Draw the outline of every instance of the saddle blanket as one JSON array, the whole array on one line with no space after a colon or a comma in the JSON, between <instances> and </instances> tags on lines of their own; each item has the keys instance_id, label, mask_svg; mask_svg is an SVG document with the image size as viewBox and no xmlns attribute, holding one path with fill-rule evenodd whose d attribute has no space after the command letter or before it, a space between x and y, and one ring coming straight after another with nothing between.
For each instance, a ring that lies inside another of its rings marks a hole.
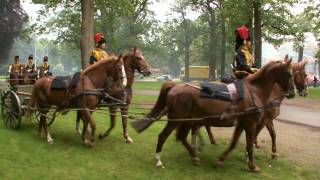
<instances>
[{"instance_id":1,"label":"saddle blanket","mask_svg":"<svg viewBox=\"0 0 320 180\"><path fill-rule=\"evenodd\" d=\"M72 76L58 76L54 78L51 85L51 89L56 90L66 90L68 88L74 88L77 84L80 78L80 72L78 72L74 74L72 78L70 77Z\"/></svg>"},{"instance_id":2,"label":"saddle blanket","mask_svg":"<svg viewBox=\"0 0 320 180\"><path fill-rule=\"evenodd\" d=\"M236 80L235 82L230 84L218 83L211 83L207 82L201 83L201 86L200 97L206 98L210 98L224 100L224 101L241 100L243 99L244 95L243 83L242 80Z\"/></svg>"}]
</instances>

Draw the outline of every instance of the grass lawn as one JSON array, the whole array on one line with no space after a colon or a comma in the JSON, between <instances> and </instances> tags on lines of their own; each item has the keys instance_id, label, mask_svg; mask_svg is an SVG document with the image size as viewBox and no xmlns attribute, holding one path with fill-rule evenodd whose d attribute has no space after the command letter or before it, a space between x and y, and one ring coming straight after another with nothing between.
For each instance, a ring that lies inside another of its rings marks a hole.
<instances>
[{"instance_id":1,"label":"grass lawn","mask_svg":"<svg viewBox=\"0 0 320 180\"><path fill-rule=\"evenodd\" d=\"M200 155L201 161L201 166L197 167L191 164L191 159L186 150L181 143L175 141L174 133L169 137L163 149L162 159L166 167L165 169L159 169L155 167L154 155L158 135L166 122L156 122L151 127L141 134L136 134L130 126L129 131L131 136L134 140L134 144L125 144L122 135L121 121L117 120L117 126L110 136L103 140L98 140L95 148L88 149L82 145L80 136L75 133L75 113L71 112L67 115L58 117L55 122L49 129L55 141L53 145L47 144L45 140L39 137L37 131L37 124L33 121L24 120L20 129L16 131L4 128L0 122L0 179L95 179L211 179L316 179L320 176L320 172L318 172L282 159L280 156L278 160L271 160L269 157L269 151L255 150L256 160L262 171L256 174L252 173L246 171L247 167L244 156L245 149L244 145L238 146L235 151L231 153L225 164L225 167L221 169L214 168L213 164L226 147L229 141L224 139L218 139L219 146L206 145ZM97 125L97 133L103 132L109 125L108 116L101 114L95 114ZM143 102L153 100L157 97L150 96L142 98L142 96L135 96L134 102Z\"/></svg>"},{"instance_id":2,"label":"grass lawn","mask_svg":"<svg viewBox=\"0 0 320 180\"><path fill-rule=\"evenodd\" d=\"M310 87L309 89L308 87L308 93L309 93L307 97L310 98L320 98L320 88L319 87L317 88Z\"/></svg>"},{"instance_id":3,"label":"grass lawn","mask_svg":"<svg viewBox=\"0 0 320 180\"><path fill-rule=\"evenodd\" d=\"M155 82L151 81L153 82L149 81L136 81L135 83L134 81L133 88L133 89L137 89L152 90L157 90L161 89L161 87L164 82L165 81L153 81Z\"/></svg>"}]
</instances>

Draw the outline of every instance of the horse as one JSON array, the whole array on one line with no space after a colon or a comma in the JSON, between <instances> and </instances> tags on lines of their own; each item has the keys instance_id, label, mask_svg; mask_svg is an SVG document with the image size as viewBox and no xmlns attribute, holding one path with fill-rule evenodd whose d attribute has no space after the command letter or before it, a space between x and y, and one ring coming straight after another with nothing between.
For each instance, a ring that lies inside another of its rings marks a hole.
<instances>
[{"instance_id":1,"label":"horse","mask_svg":"<svg viewBox=\"0 0 320 180\"><path fill-rule=\"evenodd\" d=\"M125 87L125 93L123 93L115 91L114 92L110 91L109 92L110 95L115 98L125 103L125 105L120 106L122 118L123 131L123 135L126 143L133 143L133 139L129 136L127 128L127 117L129 109L129 105L131 104L132 98L132 86L134 82L134 78L135 76L134 74L136 69L141 75L146 76L150 76L151 74L150 67L143 54L143 52L135 47L130 51L123 56L124 65L126 77L127 79L127 83ZM111 125L110 126L104 133L99 134L99 138L102 139L108 136L115 126L116 114L117 106L110 106L109 108ZM76 131L79 132L80 128L80 118L79 114L77 114L76 125Z\"/></svg>"},{"instance_id":2,"label":"horse","mask_svg":"<svg viewBox=\"0 0 320 180\"><path fill-rule=\"evenodd\" d=\"M260 132L265 125L266 127L272 140L272 151L271 155L272 159L277 157L276 148L276 135L273 123L272 119L273 120L279 115L280 111L279 107L275 107L273 108L266 109L266 111L264 116L260 122L257 127L256 134L254 142L256 148L261 148L258 144L257 138ZM307 94L306 77L305 66L307 62L305 60L304 62L292 63L293 77L295 88L296 89L298 94L303 97L307 96L308 92ZM271 101L279 101L280 104L283 101L284 97L280 86L276 84L273 89L270 98ZM200 135L199 134L198 129L194 131L192 131L192 138L193 142L192 143L195 148L196 146L195 139L198 134L201 143L200 143L203 147L204 142ZM209 137L211 144L216 144L216 141L210 129L210 127L206 126L207 133ZM288 60L288 56L286 56L284 60Z\"/></svg>"},{"instance_id":3,"label":"horse","mask_svg":"<svg viewBox=\"0 0 320 180\"><path fill-rule=\"evenodd\" d=\"M264 111L260 111L260 108L268 108L270 103L269 100L274 84L279 83L287 98L291 98L295 95L292 75L291 60L283 62L281 61L274 62L270 62L257 72L243 80L244 96L243 100L239 101L234 105L230 102L214 99L200 98L200 89L187 83L172 85L172 83L164 83L162 87L156 103L150 113L143 118L132 123L133 128L140 133L150 126L155 120L159 118L167 112L168 120L167 124L159 135L156 151L156 166L163 167L161 156L162 147L166 140L173 130L178 128L177 137L183 144L186 148L191 156L195 164L199 164L199 158L196 149L187 142L186 137L191 129L197 129L201 126L233 126L236 122L236 126L231 144L227 150L220 156L218 165L222 166L227 156L234 148L243 130L245 131L246 135L248 157L249 159L248 164L249 170L256 172L261 169L256 165L253 155L253 142L257 125L263 115ZM222 115L231 110L235 115L225 117Z\"/></svg>"},{"instance_id":4,"label":"horse","mask_svg":"<svg viewBox=\"0 0 320 180\"><path fill-rule=\"evenodd\" d=\"M40 135L44 130L44 135L45 135L49 144L53 143L53 140L48 130L46 114L48 113L50 107L55 106L59 109L74 108L80 108L79 112L84 123L82 134L82 141L85 146L92 147L95 145L95 137L96 125L95 121L89 112L96 108L100 101L104 96L104 88L106 88L106 82L112 86L115 84L120 84L122 80L121 73L123 62L122 56L117 57L110 57L109 59L103 60L91 66L80 72L79 80L76 84L76 86L67 90L57 90L51 89L52 83L54 79L53 77L47 77L38 79L35 83L29 105L30 109L28 114L30 114L36 105L41 114L40 118L39 129ZM91 129L91 142L87 136L87 129L89 122Z\"/></svg>"},{"instance_id":5,"label":"horse","mask_svg":"<svg viewBox=\"0 0 320 180\"><path fill-rule=\"evenodd\" d=\"M302 61L304 62L293 63L292 68L292 69L294 73L294 82L299 95L299 96L304 97L306 97L308 95L307 82L307 75L305 69L305 68L307 61Z\"/></svg>"},{"instance_id":6,"label":"horse","mask_svg":"<svg viewBox=\"0 0 320 180\"><path fill-rule=\"evenodd\" d=\"M261 121L258 125L257 127L256 134L254 142L256 148L261 148L258 144L257 138L260 132L265 125L271 137L272 141L272 151L271 155L272 159L277 157L276 148L276 135L273 123L273 121L280 113L280 107L274 107L276 108L271 108L266 110L265 114ZM308 95L306 82L306 78L307 76L305 70L305 66L307 62L306 61L304 62L293 63L292 65L293 75L294 84L298 94L303 97L307 96ZM280 101L280 103L283 101L284 97L282 93L281 88L279 85L275 85L270 97L271 100L276 100Z\"/></svg>"}]
</instances>

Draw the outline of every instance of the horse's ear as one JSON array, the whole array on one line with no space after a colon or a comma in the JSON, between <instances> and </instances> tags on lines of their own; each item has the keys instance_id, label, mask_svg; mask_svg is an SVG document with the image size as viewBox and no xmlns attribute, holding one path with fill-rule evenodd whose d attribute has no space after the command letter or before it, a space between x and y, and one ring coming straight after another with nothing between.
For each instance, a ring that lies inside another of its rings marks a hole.
<instances>
[{"instance_id":1,"label":"horse's ear","mask_svg":"<svg viewBox=\"0 0 320 180\"><path fill-rule=\"evenodd\" d=\"M287 54L284 59L284 63L285 62L289 61L289 57L288 54ZM291 58L291 60L292 60L292 59Z\"/></svg>"},{"instance_id":2,"label":"horse's ear","mask_svg":"<svg viewBox=\"0 0 320 180\"><path fill-rule=\"evenodd\" d=\"M133 49L134 55L136 55L137 46L136 48L136 45Z\"/></svg>"},{"instance_id":3,"label":"horse's ear","mask_svg":"<svg viewBox=\"0 0 320 180\"><path fill-rule=\"evenodd\" d=\"M117 63L123 63L123 53L121 53L118 57L117 59Z\"/></svg>"},{"instance_id":4,"label":"horse's ear","mask_svg":"<svg viewBox=\"0 0 320 180\"><path fill-rule=\"evenodd\" d=\"M308 62L306 61L303 62L303 67L305 67Z\"/></svg>"}]
</instances>

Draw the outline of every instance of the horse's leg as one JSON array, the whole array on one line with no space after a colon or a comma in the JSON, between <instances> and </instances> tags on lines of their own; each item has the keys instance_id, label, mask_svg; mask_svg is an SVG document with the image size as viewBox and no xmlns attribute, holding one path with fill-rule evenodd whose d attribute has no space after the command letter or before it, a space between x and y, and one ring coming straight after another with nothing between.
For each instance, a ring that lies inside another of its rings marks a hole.
<instances>
[{"instance_id":1,"label":"horse's leg","mask_svg":"<svg viewBox=\"0 0 320 180\"><path fill-rule=\"evenodd\" d=\"M273 123L273 121L269 121L266 125L267 128L271 137L272 141L272 152L271 156L272 158L276 158L277 157L276 148L276 135Z\"/></svg>"},{"instance_id":2,"label":"horse's leg","mask_svg":"<svg viewBox=\"0 0 320 180\"><path fill-rule=\"evenodd\" d=\"M76 132L81 135L80 124L81 116L79 112L80 111L77 111L76 124Z\"/></svg>"},{"instance_id":3,"label":"horse's leg","mask_svg":"<svg viewBox=\"0 0 320 180\"><path fill-rule=\"evenodd\" d=\"M128 133L127 125L128 117L127 119L128 113L128 108L129 110L128 106L124 106L126 107L121 107L122 122L123 128L123 135L126 141L126 143L130 143L129 144L133 143L133 141L131 137L130 137Z\"/></svg>"},{"instance_id":4,"label":"horse's leg","mask_svg":"<svg viewBox=\"0 0 320 180\"><path fill-rule=\"evenodd\" d=\"M195 165L200 165L200 160L197 154L197 150L196 137L199 133L199 127L192 128L192 145L188 143L187 138L187 136L190 130L190 128L186 126L181 126L178 131L177 137L182 143L185 146L189 153L192 158L194 166Z\"/></svg>"},{"instance_id":5,"label":"horse's leg","mask_svg":"<svg viewBox=\"0 0 320 180\"><path fill-rule=\"evenodd\" d=\"M91 143L88 139L88 126L89 122L91 126L92 126L91 122L90 122L92 118L91 114L87 111L80 111L81 118L85 121L83 121L83 125L82 140L84 145L88 147L92 147L95 145ZM96 131L95 130L95 127L91 127L92 128L92 132Z\"/></svg>"},{"instance_id":6,"label":"horse's leg","mask_svg":"<svg viewBox=\"0 0 320 180\"><path fill-rule=\"evenodd\" d=\"M49 144L53 144L53 140L48 130L48 126L47 119L46 114L47 116L48 111L43 111L41 112L42 122L42 126L47 139L47 141Z\"/></svg>"},{"instance_id":7,"label":"horse's leg","mask_svg":"<svg viewBox=\"0 0 320 180\"><path fill-rule=\"evenodd\" d=\"M217 143L212 133L211 128L209 125L206 125L205 127L210 140L211 145L212 144L215 144L216 146Z\"/></svg>"},{"instance_id":8,"label":"horse's leg","mask_svg":"<svg viewBox=\"0 0 320 180\"><path fill-rule=\"evenodd\" d=\"M254 137L254 141L255 147L259 149L260 147L260 145L258 143L258 136L261 131L266 124L266 122L272 121L268 118L270 117L266 117L266 116L262 118L260 122L260 124L259 122L256 128L256 133Z\"/></svg>"},{"instance_id":9,"label":"horse's leg","mask_svg":"<svg viewBox=\"0 0 320 180\"><path fill-rule=\"evenodd\" d=\"M249 160L248 165L250 171L256 172L260 171L260 168L257 166L253 156L253 142L255 134L255 126L257 126L253 123L250 123L252 124L246 126L245 130L246 136L246 143L248 155Z\"/></svg>"},{"instance_id":10,"label":"horse's leg","mask_svg":"<svg viewBox=\"0 0 320 180\"><path fill-rule=\"evenodd\" d=\"M224 161L229 153L234 149L242 132L243 132L243 127L239 125L237 127L236 125L231 143L227 150L223 152L223 153L220 157L218 163L219 166L222 166L224 162Z\"/></svg>"},{"instance_id":11,"label":"horse's leg","mask_svg":"<svg viewBox=\"0 0 320 180\"><path fill-rule=\"evenodd\" d=\"M168 122L164 129L162 131L159 135L158 137L158 141L156 151L156 157L155 155L156 161L156 166L164 168L164 166L161 160L161 153L163 145L168 137L172 132L178 125L178 123L172 123Z\"/></svg>"},{"instance_id":12,"label":"horse's leg","mask_svg":"<svg viewBox=\"0 0 320 180\"><path fill-rule=\"evenodd\" d=\"M40 112L40 117L38 131L41 138L45 138L45 136L46 136L44 131L43 124L45 120L44 121L45 116L41 113L43 112Z\"/></svg>"},{"instance_id":13,"label":"horse's leg","mask_svg":"<svg viewBox=\"0 0 320 180\"><path fill-rule=\"evenodd\" d=\"M114 129L115 125L115 121L116 115L115 117L116 111L117 108L115 107L109 107L110 117L110 124L111 122L109 129L103 133L99 134L99 138L102 139L108 136L113 129Z\"/></svg>"},{"instance_id":14,"label":"horse's leg","mask_svg":"<svg viewBox=\"0 0 320 180\"><path fill-rule=\"evenodd\" d=\"M199 128L192 128L192 132L191 130L192 136L191 143L193 147L193 148L197 149L197 144L196 139L198 135L199 139L200 139L202 138L199 131L201 129ZM198 151L202 150L200 149L201 145L200 144ZM179 140L181 140L180 137Z\"/></svg>"}]
</instances>

